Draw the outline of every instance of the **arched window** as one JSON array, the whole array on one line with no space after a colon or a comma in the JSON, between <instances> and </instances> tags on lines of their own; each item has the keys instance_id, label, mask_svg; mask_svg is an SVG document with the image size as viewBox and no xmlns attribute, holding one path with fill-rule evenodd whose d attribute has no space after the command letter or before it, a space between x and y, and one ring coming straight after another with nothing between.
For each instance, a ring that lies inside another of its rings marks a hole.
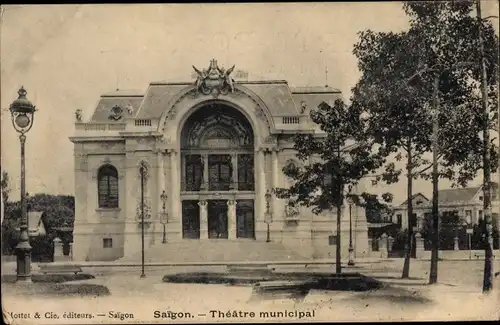
<instances>
[{"instance_id":1,"label":"arched window","mask_svg":"<svg viewBox=\"0 0 500 325\"><path fill-rule=\"evenodd\" d=\"M118 173L115 167L108 165L104 165L99 169L98 174L98 192L99 208L118 208Z\"/></svg>"}]
</instances>

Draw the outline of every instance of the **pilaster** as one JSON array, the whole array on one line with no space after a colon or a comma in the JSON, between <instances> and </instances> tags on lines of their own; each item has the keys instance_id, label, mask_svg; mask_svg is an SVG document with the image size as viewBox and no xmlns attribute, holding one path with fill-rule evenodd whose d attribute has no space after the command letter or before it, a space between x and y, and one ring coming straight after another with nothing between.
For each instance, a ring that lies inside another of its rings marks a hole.
<instances>
[{"instance_id":1,"label":"pilaster","mask_svg":"<svg viewBox=\"0 0 500 325\"><path fill-rule=\"evenodd\" d=\"M182 240L182 219L181 212L180 189L180 169L179 162L180 156L178 152L174 149L168 149L167 152L170 158L170 185L171 189L170 194L172 198L171 203L171 207L170 213L172 217L172 221L177 222L178 226L178 230L179 236Z\"/></svg>"},{"instance_id":2,"label":"pilaster","mask_svg":"<svg viewBox=\"0 0 500 325\"><path fill-rule=\"evenodd\" d=\"M207 201L205 200L199 200L198 204L200 208L199 212L200 214L200 240L204 240L208 239L208 222L207 205Z\"/></svg>"},{"instance_id":3,"label":"pilaster","mask_svg":"<svg viewBox=\"0 0 500 325\"><path fill-rule=\"evenodd\" d=\"M264 220L265 214L265 201L266 185L265 162L265 148L260 148L255 151L255 166L257 182L257 188L255 200L256 204L255 215L255 234L256 240L265 240L267 227Z\"/></svg>"}]
</instances>

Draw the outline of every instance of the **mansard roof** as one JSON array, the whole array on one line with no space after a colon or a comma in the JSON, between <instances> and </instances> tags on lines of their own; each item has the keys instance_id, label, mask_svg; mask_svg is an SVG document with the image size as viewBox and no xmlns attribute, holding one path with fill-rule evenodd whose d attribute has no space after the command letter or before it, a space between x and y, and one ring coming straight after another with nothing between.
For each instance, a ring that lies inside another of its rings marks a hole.
<instances>
[{"instance_id":1,"label":"mansard roof","mask_svg":"<svg viewBox=\"0 0 500 325\"><path fill-rule=\"evenodd\" d=\"M243 82L235 82L236 87L240 86L245 89L249 90L262 99L274 117L285 116L296 116L309 113L301 108L304 106L309 109L316 108L322 102L333 102L342 97L339 90L328 87L289 87L286 81L247 81ZM159 119L161 115L172 100L183 90L193 84L192 82L174 83L152 82L144 94L138 91L128 91L120 90L107 93L102 95L92 116L90 122L110 122L109 117L112 108L117 105L124 108L130 105L133 109L133 117L141 119Z\"/></svg>"},{"instance_id":2,"label":"mansard roof","mask_svg":"<svg viewBox=\"0 0 500 325\"><path fill-rule=\"evenodd\" d=\"M118 91L107 93L102 95L92 116L89 122L113 122L115 121L108 119L111 114L113 106L119 106L124 109L127 107L132 107L133 111L132 115L136 114L143 100L143 95L137 91L124 91L116 90Z\"/></svg>"},{"instance_id":3,"label":"mansard roof","mask_svg":"<svg viewBox=\"0 0 500 325\"><path fill-rule=\"evenodd\" d=\"M315 86L297 87L289 87L286 80L261 80L257 81L235 80L230 75L236 66L226 70L218 66L217 60L212 59L208 68L200 70L193 66L194 70L193 76L197 82L152 82L144 93L136 91L120 90L102 95L93 114L90 122L122 122L122 112L126 110L127 116L137 119L144 119L155 120L160 119L165 110L178 98L188 91L193 90L196 84L196 90L207 94L211 91L227 87L232 91L237 89L247 94L265 105L273 117L281 117L285 118L309 114L309 109L316 108L322 102L332 103L341 97L340 90L326 86L322 87Z\"/></svg>"}]
</instances>

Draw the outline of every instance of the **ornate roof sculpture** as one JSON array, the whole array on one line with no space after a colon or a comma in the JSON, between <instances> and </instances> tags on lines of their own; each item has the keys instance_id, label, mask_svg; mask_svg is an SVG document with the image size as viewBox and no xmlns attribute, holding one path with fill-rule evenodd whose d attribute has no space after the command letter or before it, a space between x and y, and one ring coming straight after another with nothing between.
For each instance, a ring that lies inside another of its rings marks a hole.
<instances>
[{"instance_id":1,"label":"ornate roof sculpture","mask_svg":"<svg viewBox=\"0 0 500 325\"><path fill-rule=\"evenodd\" d=\"M219 94L227 94L234 91L234 80L230 76L236 65L233 65L230 69L226 70L218 67L217 60L212 59L208 68L209 69L202 69L201 71L193 65L193 69L195 70L198 75L195 83L196 85L197 91L205 95L213 94L216 98Z\"/></svg>"},{"instance_id":2,"label":"ornate roof sculpture","mask_svg":"<svg viewBox=\"0 0 500 325\"><path fill-rule=\"evenodd\" d=\"M123 110L119 105L115 105L111 110L111 115L107 118L110 120L117 121L121 120L123 112Z\"/></svg>"}]
</instances>

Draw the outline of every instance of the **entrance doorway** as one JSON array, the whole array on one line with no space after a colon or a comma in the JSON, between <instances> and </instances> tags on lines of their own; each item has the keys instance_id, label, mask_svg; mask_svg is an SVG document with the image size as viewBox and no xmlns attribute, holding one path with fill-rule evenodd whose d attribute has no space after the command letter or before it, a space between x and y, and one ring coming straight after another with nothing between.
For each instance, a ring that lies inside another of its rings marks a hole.
<instances>
[{"instance_id":1,"label":"entrance doorway","mask_svg":"<svg viewBox=\"0 0 500 325\"><path fill-rule=\"evenodd\" d=\"M244 238L255 239L254 214L254 200L238 200L238 203L236 207L236 218L237 234L237 238Z\"/></svg>"},{"instance_id":2,"label":"entrance doorway","mask_svg":"<svg viewBox=\"0 0 500 325\"><path fill-rule=\"evenodd\" d=\"M200 239L200 218L198 200L182 200L182 220L183 238L194 239Z\"/></svg>"},{"instance_id":3,"label":"entrance doorway","mask_svg":"<svg viewBox=\"0 0 500 325\"><path fill-rule=\"evenodd\" d=\"M228 208L226 200L208 200L208 237L218 239L216 238L228 239Z\"/></svg>"}]
</instances>

